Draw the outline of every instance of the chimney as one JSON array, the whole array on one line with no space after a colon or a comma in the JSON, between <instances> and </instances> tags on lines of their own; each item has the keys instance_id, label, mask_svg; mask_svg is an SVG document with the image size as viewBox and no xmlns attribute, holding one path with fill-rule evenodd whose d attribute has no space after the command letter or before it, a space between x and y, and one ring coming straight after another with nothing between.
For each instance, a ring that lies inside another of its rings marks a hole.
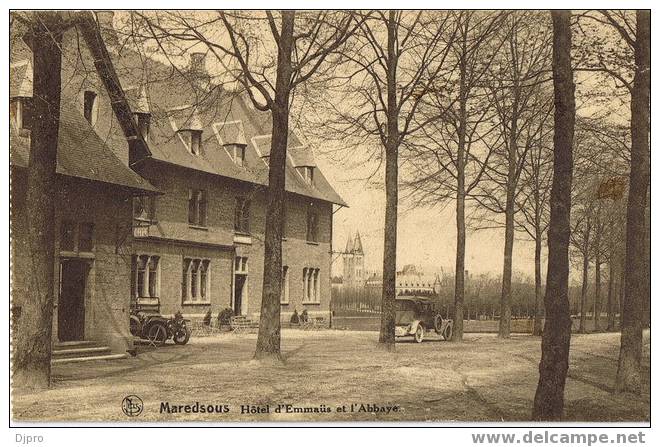
<instances>
[{"instance_id":1,"label":"chimney","mask_svg":"<svg viewBox=\"0 0 660 447\"><path fill-rule=\"evenodd\" d=\"M190 56L190 71L194 73L202 75L206 73L206 69L205 64L206 53L202 52L193 52Z\"/></svg>"},{"instance_id":2,"label":"chimney","mask_svg":"<svg viewBox=\"0 0 660 447\"><path fill-rule=\"evenodd\" d=\"M206 69L206 52L193 52L190 56L190 65L189 70L193 77L193 81L197 88L205 89L210 82L210 77Z\"/></svg>"},{"instance_id":3,"label":"chimney","mask_svg":"<svg viewBox=\"0 0 660 447\"><path fill-rule=\"evenodd\" d=\"M101 33L101 34L108 49L115 48L119 43L117 34L113 24L114 16L114 11L110 10L100 10L95 12L97 20Z\"/></svg>"}]
</instances>

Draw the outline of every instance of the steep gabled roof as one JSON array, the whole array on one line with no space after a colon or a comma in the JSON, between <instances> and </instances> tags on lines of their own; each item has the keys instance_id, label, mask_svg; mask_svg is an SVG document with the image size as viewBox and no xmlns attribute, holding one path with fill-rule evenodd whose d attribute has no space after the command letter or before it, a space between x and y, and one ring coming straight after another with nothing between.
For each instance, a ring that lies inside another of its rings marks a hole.
<instances>
[{"instance_id":1,"label":"steep gabled roof","mask_svg":"<svg viewBox=\"0 0 660 447\"><path fill-rule=\"evenodd\" d=\"M364 254L360 235L358 230L355 236L353 247L355 253L358 254Z\"/></svg>"},{"instance_id":2,"label":"steep gabled roof","mask_svg":"<svg viewBox=\"0 0 660 447\"><path fill-rule=\"evenodd\" d=\"M254 109L245 96L216 87L210 90L197 86L190 72L174 69L125 47L119 52L112 54L118 74L124 85L139 85L148 90L145 96L150 99L149 108L152 114L148 145L154 160L263 186L268 185L268 163L272 126L271 114ZM289 192L345 206L348 206L332 187L319 169L315 170L313 184L307 183L296 167L301 166L316 166L311 148L302 142L292 131L289 136L289 144L286 168L285 188ZM202 150L200 155L193 155L188 149L184 140L176 131L193 119L202 131ZM245 160L243 166L238 166L225 146L229 144L245 144Z\"/></svg>"},{"instance_id":3,"label":"steep gabled roof","mask_svg":"<svg viewBox=\"0 0 660 447\"><path fill-rule=\"evenodd\" d=\"M87 121L74 107L61 108L56 171L59 174L117 185L141 192L154 192L158 191L151 184L125 165L104 142ZM12 122L10 126L10 164L27 168L29 161L30 143L29 132L24 133L19 131Z\"/></svg>"},{"instance_id":4,"label":"steep gabled roof","mask_svg":"<svg viewBox=\"0 0 660 447\"><path fill-rule=\"evenodd\" d=\"M345 250L345 253L352 253L353 251L353 239L349 236L347 239Z\"/></svg>"},{"instance_id":5,"label":"steep gabled roof","mask_svg":"<svg viewBox=\"0 0 660 447\"><path fill-rule=\"evenodd\" d=\"M59 121L56 173L122 186L140 193L149 192L158 192L156 188L123 163L83 116L71 104L78 100L68 90L63 89ZM85 36L86 47L92 54L97 74L108 91L112 109L122 128L122 133L128 145L140 150L145 154L149 153L133 122L131 110L119 82L103 41L99 36L95 23L88 12L82 12L76 28ZM10 97L31 97L33 77L31 52L26 45L12 45L12 54L18 61L10 64ZM13 121L10 125L10 163L15 166L27 167L29 163L30 143L30 131L17 129ZM20 41L20 34L16 33L15 37Z\"/></svg>"}]
</instances>

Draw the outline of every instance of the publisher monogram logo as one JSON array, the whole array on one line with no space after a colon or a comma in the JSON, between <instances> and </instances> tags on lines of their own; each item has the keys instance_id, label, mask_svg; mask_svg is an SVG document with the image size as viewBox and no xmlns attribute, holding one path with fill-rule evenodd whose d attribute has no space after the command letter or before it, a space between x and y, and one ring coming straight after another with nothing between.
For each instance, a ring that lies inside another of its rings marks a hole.
<instances>
[{"instance_id":1,"label":"publisher monogram logo","mask_svg":"<svg viewBox=\"0 0 660 447\"><path fill-rule=\"evenodd\" d=\"M135 417L139 415L143 410L143 402L139 396L133 395L129 395L124 398L122 402L122 410L126 416Z\"/></svg>"}]
</instances>

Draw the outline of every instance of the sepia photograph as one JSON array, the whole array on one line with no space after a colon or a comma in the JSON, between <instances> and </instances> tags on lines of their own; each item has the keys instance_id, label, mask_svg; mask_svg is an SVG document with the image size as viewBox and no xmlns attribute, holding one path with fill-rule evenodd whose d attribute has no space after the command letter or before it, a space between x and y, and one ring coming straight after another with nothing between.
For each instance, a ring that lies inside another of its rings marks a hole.
<instances>
[{"instance_id":1,"label":"sepia photograph","mask_svg":"<svg viewBox=\"0 0 660 447\"><path fill-rule=\"evenodd\" d=\"M9 427L230 425L313 426L317 424L439 427L456 425L544 427L548 423L601 426L596 438L564 432L521 431L501 439L481 430L458 445L512 443L645 444L651 421L651 9L574 9L241 9L242 3L221 2L212 9L131 9L8 9L9 179L9 309ZM14 444L35 443L15 435ZM614 433L601 427L633 428Z\"/></svg>"}]
</instances>

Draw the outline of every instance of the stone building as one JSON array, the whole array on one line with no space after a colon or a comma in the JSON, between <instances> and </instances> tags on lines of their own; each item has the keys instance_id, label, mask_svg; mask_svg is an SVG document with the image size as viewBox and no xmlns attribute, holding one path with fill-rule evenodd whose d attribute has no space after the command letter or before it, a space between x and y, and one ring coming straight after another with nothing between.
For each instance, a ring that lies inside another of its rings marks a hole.
<instances>
[{"instance_id":1,"label":"stone building","mask_svg":"<svg viewBox=\"0 0 660 447\"><path fill-rule=\"evenodd\" d=\"M206 71L203 54L191 54L188 68L173 67L120 44L113 28L113 12L96 13L104 37L95 48L88 48L75 27L66 32L62 44L62 99L57 171L60 184L52 199L57 202L56 233L54 335L56 341L97 341L118 354L132 348L128 313L137 305L149 305L167 316L181 310L185 317L200 318L210 310L216 316L224 307L256 319L260 311L264 257L265 213L271 126L270 114L254 110L244 94L220 88ZM288 145L283 262L282 319L287 320L294 311L306 309L311 316L329 316L333 207L346 205L317 166L312 150L302 137L290 132ZM18 316L30 273L25 234L30 222L25 209L26 170L29 153L30 99L32 92L32 54L20 35L11 35L10 82L10 118L11 216L13 276L12 288L13 310ZM116 80L121 94L111 101L103 78L97 75L94 63L108 56L109 77ZM129 108L133 119L127 123L118 121L117 101Z\"/></svg>"},{"instance_id":2,"label":"stone building","mask_svg":"<svg viewBox=\"0 0 660 447\"><path fill-rule=\"evenodd\" d=\"M439 275L426 273L414 265L408 264L400 270L396 272L396 297L417 296L436 296L440 290L441 280ZM382 275L379 273L371 273L364 284L368 288L373 288L380 289L382 286Z\"/></svg>"},{"instance_id":3,"label":"stone building","mask_svg":"<svg viewBox=\"0 0 660 447\"><path fill-rule=\"evenodd\" d=\"M365 274L364 265L364 252L359 232L356 232L353 237L348 236L344 252L342 253L343 265L343 288L352 288L363 287L367 278Z\"/></svg>"},{"instance_id":4,"label":"stone building","mask_svg":"<svg viewBox=\"0 0 660 447\"><path fill-rule=\"evenodd\" d=\"M164 316L180 311L188 318L201 319L209 310L215 318L222 309L231 308L235 314L258 318L261 304L264 255L266 192L272 123L270 113L256 110L245 93L226 90L218 86L207 70L204 53L191 53L188 67L173 67L144 55L129 47L118 45L111 12L103 12L99 19L110 52L151 154L135 161L132 167L163 194L136 199L134 205L131 297L136 304L156 306ZM300 135L290 131L287 151L285 220L283 244L283 290L281 298L281 318L287 322L293 312L307 310L310 316L323 316L329 322L330 276L333 207L346 205L328 182L316 163L312 149Z\"/></svg>"},{"instance_id":5,"label":"stone building","mask_svg":"<svg viewBox=\"0 0 660 447\"><path fill-rule=\"evenodd\" d=\"M121 129L132 126L132 122L120 124L107 92L94 67L89 49L73 27L63 37L61 104L57 160L57 188L53 192L56 214L52 224L55 228L54 290L53 340L71 347L81 342L97 342L104 346L93 348L79 348L80 352L104 353L111 351L120 356L133 347L133 339L129 332L130 290L130 267L132 247L131 215L133 197L152 196L158 190L126 165L130 151L146 151L144 147L138 148ZM21 313L31 269L27 238L30 216L26 207L27 173L30 151L33 55L19 34L10 35L10 172L12 283L12 309L15 323L20 326L22 319L31 317ZM82 69L81 61L86 61L88 70Z\"/></svg>"}]
</instances>

